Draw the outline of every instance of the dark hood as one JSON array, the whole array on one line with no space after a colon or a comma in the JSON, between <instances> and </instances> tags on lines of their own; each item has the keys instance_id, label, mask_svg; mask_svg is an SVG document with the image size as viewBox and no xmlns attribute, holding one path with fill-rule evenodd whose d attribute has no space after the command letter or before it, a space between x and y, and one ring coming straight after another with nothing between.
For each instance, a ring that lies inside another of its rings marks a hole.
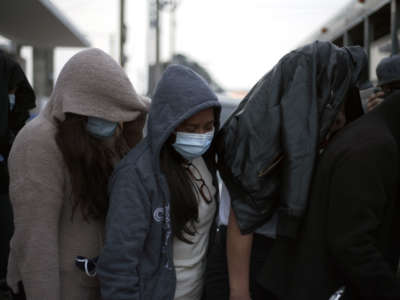
<instances>
[{"instance_id":1,"label":"dark hood","mask_svg":"<svg viewBox=\"0 0 400 300\"><path fill-rule=\"evenodd\" d=\"M23 125L29 116L29 110L35 107L35 94L22 69L17 62L16 62L4 52L0 50L0 149L0 154L7 156L11 142L10 137L10 128L13 132L11 136L15 136L18 130L22 128ZM16 103L13 111L9 113L9 105L8 90L16 89L15 95L16 97Z\"/></svg>"},{"instance_id":2,"label":"dark hood","mask_svg":"<svg viewBox=\"0 0 400 300\"><path fill-rule=\"evenodd\" d=\"M219 134L218 152L220 172L230 192L233 206L242 232L250 232L270 219L274 213L279 213L278 235L293 236L305 211L315 162L319 151L319 145L323 142L344 102L353 103L347 107L352 113L346 113L353 120L362 114L361 102L358 93L358 88L365 82L367 66L366 52L360 47L339 48L330 42L321 42L317 41L291 52L283 57L274 68L263 77L251 90L225 124Z\"/></svg>"},{"instance_id":3,"label":"dark hood","mask_svg":"<svg viewBox=\"0 0 400 300\"><path fill-rule=\"evenodd\" d=\"M197 74L189 68L179 65L171 65L165 71L160 81L157 86L153 96L149 115L148 128L148 134L153 152L158 160L161 148L170 135L179 124L198 112L211 107L215 107L217 113L215 126L217 131L219 125L218 118L219 120L220 106L217 96L212 91L206 82Z\"/></svg>"}]
</instances>

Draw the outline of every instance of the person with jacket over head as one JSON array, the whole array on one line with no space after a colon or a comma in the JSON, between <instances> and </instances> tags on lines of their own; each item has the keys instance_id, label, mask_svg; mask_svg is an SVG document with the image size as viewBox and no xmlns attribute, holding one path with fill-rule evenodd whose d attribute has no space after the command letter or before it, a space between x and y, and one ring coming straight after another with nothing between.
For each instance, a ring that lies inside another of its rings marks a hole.
<instances>
[{"instance_id":1,"label":"person with jacket over head","mask_svg":"<svg viewBox=\"0 0 400 300\"><path fill-rule=\"evenodd\" d=\"M89 277L75 265L76 256L94 257L98 256L103 245L105 218L108 209L107 184L115 163L121 159L142 135L138 129L139 136L127 136L125 129L129 127L143 127L143 116L147 110L148 105L135 91L131 83L121 67L109 55L98 49L87 49L76 54L64 66L58 78L49 102L36 118L29 122L18 134L13 144L9 158L10 182L10 197L14 214L15 231L11 241L7 278L8 283L15 293L21 293L21 281L28 300L87 300L101 299L97 277Z\"/></svg>"},{"instance_id":2,"label":"person with jacket over head","mask_svg":"<svg viewBox=\"0 0 400 300\"><path fill-rule=\"evenodd\" d=\"M378 81L377 86L378 87L373 94L370 95L367 101L367 110L370 111L379 105L388 96L393 92L400 89L400 55L393 55L384 58L380 61L376 69L376 73Z\"/></svg>"},{"instance_id":3,"label":"person with jacket over head","mask_svg":"<svg viewBox=\"0 0 400 300\"><path fill-rule=\"evenodd\" d=\"M281 240L275 244L259 277L259 283L276 294L283 300L295 299L302 300L327 299L332 295L342 293L341 300L391 300L400 299L400 283L396 275L400 252L400 196L399 192L400 180L400 92L397 91L387 97L383 103L367 114L349 125L335 136L324 152L317 166L312 187L308 210L296 240Z\"/></svg>"},{"instance_id":4,"label":"person with jacket over head","mask_svg":"<svg viewBox=\"0 0 400 300\"><path fill-rule=\"evenodd\" d=\"M0 226L1 230L0 237L0 293L8 291L6 284L6 275L9 250L9 244L13 231L12 211L9 199L9 176L8 172L7 161L12 144L16 135L23 126L29 117L29 111L35 107L35 94L22 69L16 61L11 56L0 50L0 148Z\"/></svg>"},{"instance_id":5,"label":"person with jacket over head","mask_svg":"<svg viewBox=\"0 0 400 300\"><path fill-rule=\"evenodd\" d=\"M331 43L318 41L291 52L283 57L274 68L255 85L221 129L218 136L218 164L220 172L231 198L231 208L226 236L228 267L218 267L229 271L229 277L221 276L221 272L209 264L206 287L207 299L276 299L273 295L257 283L256 279L259 271L277 239L296 239L300 225L306 211L313 172L319 155L332 136L347 123L363 115L358 88L363 85L367 66L366 54L360 46L339 48ZM222 288L229 279L229 290Z\"/></svg>"},{"instance_id":6,"label":"person with jacket over head","mask_svg":"<svg viewBox=\"0 0 400 300\"><path fill-rule=\"evenodd\" d=\"M183 66L171 65L165 71L154 93L148 121L148 135L118 164L110 182L110 209L107 217L106 232L106 241L98 263L97 270L100 281L103 300L141 299L152 300L198 300L202 299L206 258L217 209L217 184L215 164L214 135L219 126L220 105L216 96L202 78L191 70Z\"/></svg>"}]
</instances>

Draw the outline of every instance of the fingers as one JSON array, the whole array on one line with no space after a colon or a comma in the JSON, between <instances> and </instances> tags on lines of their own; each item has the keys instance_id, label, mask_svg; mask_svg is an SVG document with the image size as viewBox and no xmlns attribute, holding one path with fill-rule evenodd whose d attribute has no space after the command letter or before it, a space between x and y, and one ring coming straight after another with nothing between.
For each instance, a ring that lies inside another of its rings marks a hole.
<instances>
[{"instance_id":1,"label":"fingers","mask_svg":"<svg viewBox=\"0 0 400 300\"><path fill-rule=\"evenodd\" d=\"M382 92L378 92L373 94L368 98L367 109L368 112L372 110L378 106L383 101L384 93Z\"/></svg>"}]
</instances>

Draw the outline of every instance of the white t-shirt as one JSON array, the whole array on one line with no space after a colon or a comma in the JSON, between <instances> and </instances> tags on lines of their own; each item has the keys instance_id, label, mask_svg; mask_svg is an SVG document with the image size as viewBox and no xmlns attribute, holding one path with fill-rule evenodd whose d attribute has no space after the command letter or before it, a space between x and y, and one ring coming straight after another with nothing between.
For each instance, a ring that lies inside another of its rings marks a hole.
<instances>
[{"instance_id":1,"label":"white t-shirt","mask_svg":"<svg viewBox=\"0 0 400 300\"><path fill-rule=\"evenodd\" d=\"M218 221L218 225L223 225L227 226L228 224L230 209L231 202L229 193L222 179L218 175L219 189L219 200L220 198L219 206Z\"/></svg>"},{"instance_id":2,"label":"white t-shirt","mask_svg":"<svg viewBox=\"0 0 400 300\"><path fill-rule=\"evenodd\" d=\"M220 196L219 200L218 225L223 225L227 226L228 224L231 205L231 199L228 190L220 176L218 176L219 186L219 196ZM254 233L260 234L270 238L276 238L276 231L278 220L278 215L276 212L264 225L254 231Z\"/></svg>"},{"instance_id":3,"label":"white t-shirt","mask_svg":"<svg viewBox=\"0 0 400 300\"><path fill-rule=\"evenodd\" d=\"M208 247L210 229L213 222L216 210L215 196L216 190L212 183L212 176L207 167L202 157L193 160L192 163L199 171L212 196L212 200L209 204L199 196L198 200L199 206L199 221L196 225L197 233L193 236L185 234L184 237L193 242L193 244L186 243L174 237L173 245L174 261L177 279L176 290L174 300L200 300L202 295L203 287L203 279L206 263L206 255ZM194 182L199 189L201 184L198 180Z\"/></svg>"}]
</instances>

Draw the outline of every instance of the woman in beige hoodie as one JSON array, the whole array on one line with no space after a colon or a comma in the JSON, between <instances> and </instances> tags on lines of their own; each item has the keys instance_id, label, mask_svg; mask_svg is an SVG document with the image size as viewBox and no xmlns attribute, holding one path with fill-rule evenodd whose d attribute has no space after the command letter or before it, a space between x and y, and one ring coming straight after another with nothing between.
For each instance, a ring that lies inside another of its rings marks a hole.
<instances>
[{"instance_id":1,"label":"woman in beige hoodie","mask_svg":"<svg viewBox=\"0 0 400 300\"><path fill-rule=\"evenodd\" d=\"M107 191L107 181L114 165L141 137L145 113L148 108L147 102L137 94L125 73L113 59L99 49L88 49L80 52L70 59L60 74L50 101L40 115L21 130L13 145L9 159L10 179L10 196L14 213L15 230L11 243L7 282L16 293L18 289L18 283L22 281L28 300L83 300L100 299L98 280L94 277L89 277L75 266L75 256L98 257L103 244L104 221L108 206Z\"/></svg>"}]
</instances>

